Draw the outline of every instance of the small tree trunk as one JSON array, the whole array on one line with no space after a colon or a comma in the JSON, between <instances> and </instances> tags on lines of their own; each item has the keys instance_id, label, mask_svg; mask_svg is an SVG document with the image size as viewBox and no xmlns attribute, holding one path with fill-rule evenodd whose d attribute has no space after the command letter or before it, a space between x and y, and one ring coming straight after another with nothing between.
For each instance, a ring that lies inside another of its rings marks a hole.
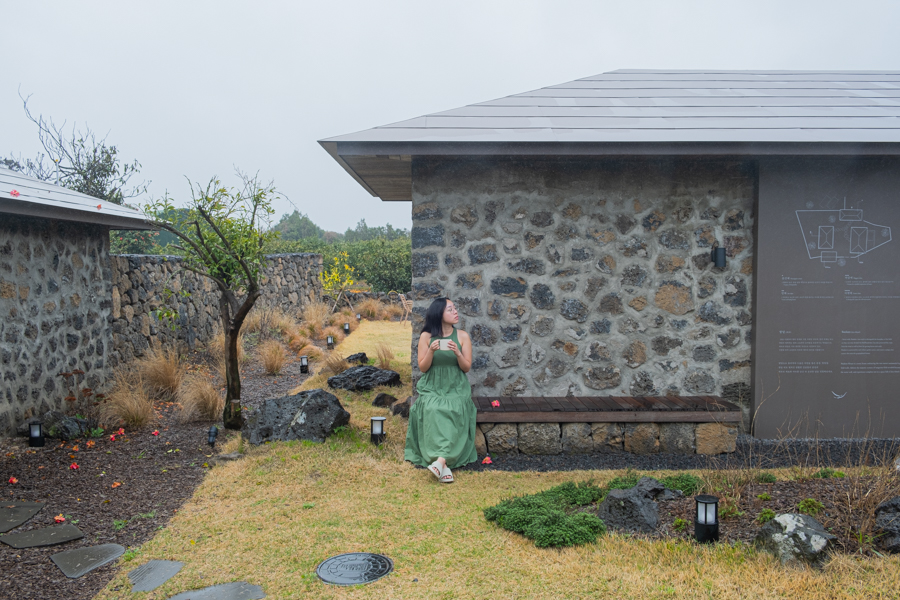
<instances>
[{"instance_id":1,"label":"small tree trunk","mask_svg":"<svg viewBox=\"0 0 900 600\"><path fill-rule=\"evenodd\" d=\"M225 428L240 430L242 425L242 417L240 404L241 396L241 386L237 346L238 342L239 330L231 327L226 330L226 394L223 418Z\"/></svg>"}]
</instances>

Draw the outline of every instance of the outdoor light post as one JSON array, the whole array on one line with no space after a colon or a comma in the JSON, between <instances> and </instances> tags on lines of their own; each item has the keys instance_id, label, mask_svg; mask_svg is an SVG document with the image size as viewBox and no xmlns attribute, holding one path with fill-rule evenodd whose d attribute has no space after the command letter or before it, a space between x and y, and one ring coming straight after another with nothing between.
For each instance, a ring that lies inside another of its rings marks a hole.
<instances>
[{"instance_id":1,"label":"outdoor light post","mask_svg":"<svg viewBox=\"0 0 900 600\"><path fill-rule=\"evenodd\" d=\"M37 422L29 424L29 447L43 447L45 444L45 440L41 422Z\"/></svg>"},{"instance_id":2,"label":"outdoor light post","mask_svg":"<svg viewBox=\"0 0 900 600\"><path fill-rule=\"evenodd\" d=\"M696 504L695 521L695 538L698 543L711 543L719 540L718 497L707 495L699 495L695 497Z\"/></svg>"},{"instance_id":3,"label":"outdoor light post","mask_svg":"<svg viewBox=\"0 0 900 600\"><path fill-rule=\"evenodd\" d=\"M343 330L345 335L349 335L350 333L350 327L349 323L345 323L343 327Z\"/></svg>"},{"instance_id":4,"label":"outdoor light post","mask_svg":"<svg viewBox=\"0 0 900 600\"><path fill-rule=\"evenodd\" d=\"M384 429L384 423L387 417L371 417L370 422L371 432L370 439L373 444L378 445L382 444L386 437Z\"/></svg>"},{"instance_id":5,"label":"outdoor light post","mask_svg":"<svg viewBox=\"0 0 900 600\"><path fill-rule=\"evenodd\" d=\"M356 318L358 322L361 321L361 317L362 318L360 313L357 313L356 316Z\"/></svg>"},{"instance_id":6,"label":"outdoor light post","mask_svg":"<svg viewBox=\"0 0 900 600\"><path fill-rule=\"evenodd\" d=\"M301 374L308 374L309 370L308 363L308 356L303 354L300 358L300 370Z\"/></svg>"},{"instance_id":7,"label":"outdoor light post","mask_svg":"<svg viewBox=\"0 0 900 600\"><path fill-rule=\"evenodd\" d=\"M327 345L327 349L332 350L334 349L334 337L330 335L326 338Z\"/></svg>"},{"instance_id":8,"label":"outdoor light post","mask_svg":"<svg viewBox=\"0 0 900 600\"><path fill-rule=\"evenodd\" d=\"M218 428L214 425L209 428L208 434L208 443L211 447L215 447L216 439L218 432Z\"/></svg>"}]
</instances>

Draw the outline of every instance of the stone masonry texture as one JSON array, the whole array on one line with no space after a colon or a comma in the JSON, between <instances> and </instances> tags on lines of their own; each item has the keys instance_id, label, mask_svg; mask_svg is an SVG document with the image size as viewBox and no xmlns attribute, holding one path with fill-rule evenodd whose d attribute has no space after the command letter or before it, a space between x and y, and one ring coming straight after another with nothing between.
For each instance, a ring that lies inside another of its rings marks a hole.
<instances>
[{"instance_id":1,"label":"stone masonry texture","mask_svg":"<svg viewBox=\"0 0 900 600\"><path fill-rule=\"evenodd\" d=\"M24 418L63 407L66 390L58 373L78 369L85 371L83 386L104 392L113 368L140 355L154 343L184 343L190 346L208 341L219 321L218 295L209 280L177 269L178 258L155 256L110 256L107 227L7 215L0 226L0 415L0 435L11 434ZM321 298L322 292L318 277L323 262L319 254L270 255L259 306L278 306L291 312L311 300ZM165 303L178 310L177 328L173 330L153 317L152 312Z\"/></svg>"},{"instance_id":2,"label":"stone masonry texture","mask_svg":"<svg viewBox=\"0 0 900 600\"><path fill-rule=\"evenodd\" d=\"M749 389L755 174L750 163L713 161L639 161L587 159L421 159L413 159L413 250L428 267L413 275L414 300L412 354L414 358L424 311L437 294L465 304L459 327L478 336L469 377L474 395L567 396L656 394L721 395L749 400L749 394L736 394L734 389ZM728 249L727 266L721 270L712 266L708 256L715 242Z\"/></svg>"}]
</instances>

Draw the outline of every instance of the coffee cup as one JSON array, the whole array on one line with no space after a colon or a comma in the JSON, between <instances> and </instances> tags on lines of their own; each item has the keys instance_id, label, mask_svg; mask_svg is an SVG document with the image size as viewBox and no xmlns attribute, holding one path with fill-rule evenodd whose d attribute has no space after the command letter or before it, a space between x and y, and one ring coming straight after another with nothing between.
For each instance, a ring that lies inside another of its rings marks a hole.
<instances>
[{"instance_id":1,"label":"coffee cup","mask_svg":"<svg viewBox=\"0 0 900 600\"><path fill-rule=\"evenodd\" d=\"M452 340L446 339L443 339L439 340L439 350L445 351L449 351L450 349L449 345L451 341Z\"/></svg>"}]
</instances>

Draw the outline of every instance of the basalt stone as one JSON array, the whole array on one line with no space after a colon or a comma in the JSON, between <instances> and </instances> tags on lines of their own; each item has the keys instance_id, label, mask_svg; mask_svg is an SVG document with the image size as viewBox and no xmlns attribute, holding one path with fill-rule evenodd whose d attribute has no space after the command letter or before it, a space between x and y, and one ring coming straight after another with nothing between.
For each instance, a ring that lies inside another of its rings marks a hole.
<instances>
[{"instance_id":1,"label":"basalt stone","mask_svg":"<svg viewBox=\"0 0 900 600\"><path fill-rule=\"evenodd\" d=\"M410 410L412 403L412 396L408 396L405 400L396 402L392 405L390 409L392 415L396 416L400 416L401 418L408 419Z\"/></svg>"},{"instance_id":2,"label":"basalt stone","mask_svg":"<svg viewBox=\"0 0 900 600\"><path fill-rule=\"evenodd\" d=\"M732 322L732 317L722 314L722 308L712 301L708 301L702 305L698 311L698 319L704 322L713 323L719 325L726 325Z\"/></svg>"},{"instance_id":3,"label":"basalt stone","mask_svg":"<svg viewBox=\"0 0 900 600\"><path fill-rule=\"evenodd\" d=\"M464 289L480 289L483 285L482 275L481 272L475 272L471 273L466 273L458 275L456 281L456 287Z\"/></svg>"},{"instance_id":4,"label":"basalt stone","mask_svg":"<svg viewBox=\"0 0 900 600\"><path fill-rule=\"evenodd\" d=\"M656 293L654 300L656 306L673 314L678 315L683 315L695 309L692 294L690 288L680 282L674 281L664 281Z\"/></svg>"},{"instance_id":5,"label":"basalt stone","mask_svg":"<svg viewBox=\"0 0 900 600\"><path fill-rule=\"evenodd\" d=\"M568 369L567 363L558 358L553 358L548 361L546 368L554 378L558 378L565 374Z\"/></svg>"},{"instance_id":6,"label":"basalt stone","mask_svg":"<svg viewBox=\"0 0 900 600\"><path fill-rule=\"evenodd\" d=\"M703 248L711 248L716 242L715 234L712 227L708 225L704 225L694 231L695 239L698 247Z\"/></svg>"},{"instance_id":7,"label":"basalt stone","mask_svg":"<svg viewBox=\"0 0 900 600\"><path fill-rule=\"evenodd\" d=\"M471 336L473 346L493 346L497 341L497 333L490 327L483 324L477 324L470 330L470 338Z\"/></svg>"},{"instance_id":8,"label":"basalt stone","mask_svg":"<svg viewBox=\"0 0 900 600\"><path fill-rule=\"evenodd\" d=\"M530 359L533 364L537 364L541 362L546 356L546 351L540 346L536 344L532 344L530 352Z\"/></svg>"},{"instance_id":9,"label":"basalt stone","mask_svg":"<svg viewBox=\"0 0 900 600\"><path fill-rule=\"evenodd\" d=\"M381 407L389 407L398 402L397 398L389 394L383 393L378 393L372 402L372 406Z\"/></svg>"},{"instance_id":10,"label":"basalt stone","mask_svg":"<svg viewBox=\"0 0 900 600\"><path fill-rule=\"evenodd\" d=\"M551 289L546 284L535 284L532 288L529 298L535 307L541 309L552 309L555 303L555 298Z\"/></svg>"},{"instance_id":11,"label":"basalt stone","mask_svg":"<svg viewBox=\"0 0 900 600\"><path fill-rule=\"evenodd\" d=\"M741 307L747 305L747 285L743 280L736 278L729 278L726 283L724 293L724 302L729 305L735 307Z\"/></svg>"},{"instance_id":12,"label":"basalt stone","mask_svg":"<svg viewBox=\"0 0 900 600\"><path fill-rule=\"evenodd\" d=\"M501 201L493 200L488 202L484 206L484 210L485 220L490 226L496 221L497 213L503 208L503 204Z\"/></svg>"},{"instance_id":13,"label":"basalt stone","mask_svg":"<svg viewBox=\"0 0 900 600\"><path fill-rule=\"evenodd\" d=\"M442 211L439 205L434 202L428 202L414 207L412 210L412 220L424 220L439 219L443 217Z\"/></svg>"},{"instance_id":14,"label":"basalt stone","mask_svg":"<svg viewBox=\"0 0 900 600\"><path fill-rule=\"evenodd\" d=\"M646 347L644 343L636 340L632 342L627 346L622 355L627 365L632 368L636 368L646 362Z\"/></svg>"},{"instance_id":15,"label":"basalt stone","mask_svg":"<svg viewBox=\"0 0 900 600\"><path fill-rule=\"evenodd\" d=\"M287 396L265 400L260 407L250 413L242 428L242 436L250 443L256 445L271 441L306 440L322 443L338 427L349 424L350 415L342 406L337 397L321 389L314 389ZM361 366L348 369L348 371L365 369L378 370L374 367ZM395 373L397 381L399 385L399 375Z\"/></svg>"},{"instance_id":16,"label":"basalt stone","mask_svg":"<svg viewBox=\"0 0 900 600\"><path fill-rule=\"evenodd\" d=\"M651 376L647 373L643 371L639 371L634 377L629 387L629 391L632 396L654 396L658 394L658 390Z\"/></svg>"},{"instance_id":17,"label":"basalt stone","mask_svg":"<svg viewBox=\"0 0 900 600\"><path fill-rule=\"evenodd\" d=\"M369 360L365 352L358 353L352 354L345 359L347 363L367 364Z\"/></svg>"},{"instance_id":18,"label":"basalt stone","mask_svg":"<svg viewBox=\"0 0 900 600\"><path fill-rule=\"evenodd\" d=\"M721 214L718 207L709 207L703 211L700 215L700 220L717 220Z\"/></svg>"},{"instance_id":19,"label":"basalt stone","mask_svg":"<svg viewBox=\"0 0 900 600\"><path fill-rule=\"evenodd\" d=\"M577 284L573 281L567 281L559 283L558 287L560 291L568 293L570 292L574 292L577 286Z\"/></svg>"},{"instance_id":20,"label":"basalt stone","mask_svg":"<svg viewBox=\"0 0 900 600\"><path fill-rule=\"evenodd\" d=\"M692 352L692 357L695 362L713 362L716 357L716 350L710 345L702 345L694 348Z\"/></svg>"},{"instance_id":21,"label":"basalt stone","mask_svg":"<svg viewBox=\"0 0 900 600\"><path fill-rule=\"evenodd\" d=\"M599 390L611 389L617 387L621 384L621 373L618 367L611 365L610 366L596 367L586 370L583 375L584 384L589 388Z\"/></svg>"},{"instance_id":22,"label":"basalt stone","mask_svg":"<svg viewBox=\"0 0 900 600\"><path fill-rule=\"evenodd\" d=\"M47 437L63 440L70 440L81 437L92 428L92 424L87 420L69 416L57 411L48 411L43 417L44 432Z\"/></svg>"},{"instance_id":23,"label":"basalt stone","mask_svg":"<svg viewBox=\"0 0 900 600\"><path fill-rule=\"evenodd\" d=\"M442 286L435 282L423 282L421 283L414 283L412 293L413 299L418 300L425 300L437 298L444 295L444 290Z\"/></svg>"},{"instance_id":24,"label":"basalt stone","mask_svg":"<svg viewBox=\"0 0 900 600\"><path fill-rule=\"evenodd\" d=\"M709 275L705 275L698 280L698 290L697 294L698 298L707 298L715 293L717 286L717 282L715 278Z\"/></svg>"},{"instance_id":25,"label":"basalt stone","mask_svg":"<svg viewBox=\"0 0 900 600\"><path fill-rule=\"evenodd\" d=\"M626 234L634 228L637 223L635 219L625 214L617 216L614 223L616 228L620 234Z\"/></svg>"},{"instance_id":26,"label":"basalt stone","mask_svg":"<svg viewBox=\"0 0 900 600\"><path fill-rule=\"evenodd\" d=\"M736 209L732 209L727 212L723 220L723 229L727 231L733 231L741 229L744 227L744 214L742 210Z\"/></svg>"},{"instance_id":27,"label":"basalt stone","mask_svg":"<svg viewBox=\"0 0 900 600\"><path fill-rule=\"evenodd\" d=\"M579 269L575 268L566 268L564 269L558 269L554 271L551 275L551 277L562 277L567 278L572 277L580 273Z\"/></svg>"},{"instance_id":28,"label":"basalt stone","mask_svg":"<svg viewBox=\"0 0 900 600\"><path fill-rule=\"evenodd\" d=\"M612 489L598 508L597 515L606 525L611 530L627 532L636 532L650 534L655 533L659 522L659 511L657 503L653 498L650 498L631 489Z\"/></svg>"},{"instance_id":29,"label":"basalt stone","mask_svg":"<svg viewBox=\"0 0 900 600\"><path fill-rule=\"evenodd\" d=\"M484 354L473 359L472 366L472 370L479 370L484 368L488 366L489 362L489 357L485 354Z\"/></svg>"},{"instance_id":30,"label":"basalt stone","mask_svg":"<svg viewBox=\"0 0 900 600\"><path fill-rule=\"evenodd\" d=\"M695 454L695 427L693 423L664 423L660 425L659 433L660 451L664 453L677 454Z\"/></svg>"},{"instance_id":31,"label":"basalt stone","mask_svg":"<svg viewBox=\"0 0 900 600\"><path fill-rule=\"evenodd\" d=\"M450 218L452 222L464 224L470 229L478 222L478 215L474 206L468 205L459 206L452 209Z\"/></svg>"},{"instance_id":32,"label":"basalt stone","mask_svg":"<svg viewBox=\"0 0 900 600\"><path fill-rule=\"evenodd\" d=\"M504 251L507 253L516 255L521 254L521 249L519 245L518 241L510 238L505 238L501 241Z\"/></svg>"},{"instance_id":33,"label":"basalt stone","mask_svg":"<svg viewBox=\"0 0 900 600\"><path fill-rule=\"evenodd\" d=\"M520 233L523 229L523 224L520 222L509 222L503 224L502 227L503 231L509 234L516 234Z\"/></svg>"},{"instance_id":34,"label":"basalt stone","mask_svg":"<svg viewBox=\"0 0 900 600\"><path fill-rule=\"evenodd\" d=\"M508 320L516 320L526 324L529 321L531 312L525 304L517 304L509 307L506 316Z\"/></svg>"},{"instance_id":35,"label":"basalt stone","mask_svg":"<svg viewBox=\"0 0 900 600\"><path fill-rule=\"evenodd\" d=\"M748 326L752 324L752 316L749 312L745 311L740 311L737 316L736 319L739 325L744 326Z\"/></svg>"},{"instance_id":36,"label":"basalt stone","mask_svg":"<svg viewBox=\"0 0 900 600\"><path fill-rule=\"evenodd\" d=\"M439 268L438 258L436 253L412 253L411 259L412 271L412 277L423 277L435 271Z\"/></svg>"},{"instance_id":37,"label":"basalt stone","mask_svg":"<svg viewBox=\"0 0 900 600\"><path fill-rule=\"evenodd\" d=\"M604 318L604 319L598 321L594 321L591 323L590 330L591 334L607 334L610 332L612 323L609 319Z\"/></svg>"},{"instance_id":38,"label":"basalt stone","mask_svg":"<svg viewBox=\"0 0 900 600\"><path fill-rule=\"evenodd\" d=\"M614 258L609 255L605 255L599 259L595 266L600 271L606 274L612 274L615 272L617 264Z\"/></svg>"},{"instance_id":39,"label":"basalt stone","mask_svg":"<svg viewBox=\"0 0 900 600\"><path fill-rule=\"evenodd\" d=\"M591 426L587 423L565 423L561 425L561 438L562 452L566 454L589 454L593 452L593 441L591 435Z\"/></svg>"},{"instance_id":40,"label":"basalt stone","mask_svg":"<svg viewBox=\"0 0 900 600\"><path fill-rule=\"evenodd\" d=\"M609 348L604 342L594 341L589 345L585 360L592 362L605 361L611 360L611 354Z\"/></svg>"},{"instance_id":41,"label":"basalt stone","mask_svg":"<svg viewBox=\"0 0 900 600\"><path fill-rule=\"evenodd\" d=\"M499 261L499 257L496 249L496 245L491 243L485 243L472 246L468 249L468 253L470 264L474 266L476 265L490 263Z\"/></svg>"},{"instance_id":42,"label":"basalt stone","mask_svg":"<svg viewBox=\"0 0 900 600\"><path fill-rule=\"evenodd\" d=\"M563 257L557 248L555 244L548 244L546 251L546 256L551 264L561 264L563 261Z\"/></svg>"},{"instance_id":43,"label":"basalt stone","mask_svg":"<svg viewBox=\"0 0 900 600\"><path fill-rule=\"evenodd\" d=\"M556 423L520 423L518 427L518 448L521 453L534 455L556 455L562 452L560 425Z\"/></svg>"},{"instance_id":44,"label":"basalt stone","mask_svg":"<svg viewBox=\"0 0 900 600\"><path fill-rule=\"evenodd\" d=\"M643 257L644 259L648 255L646 242L636 237L633 237L620 244L620 249L623 255L627 257Z\"/></svg>"},{"instance_id":45,"label":"basalt stone","mask_svg":"<svg viewBox=\"0 0 900 600\"><path fill-rule=\"evenodd\" d=\"M667 356L668 352L683 345L683 341L680 339L663 336L658 336L652 339L651 344L652 349L660 356Z\"/></svg>"},{"instance_id":46,"label":"basalt stone","mask_svg":"<svg viewBox=\"0 0 900 600\"><path fill-rule=\"evenodd\" d=\"M454 248L461 248L465 246L468 240L465 233L459 230L455 230L450 233L450 245Z\"/></svg>"},{"instance_id":47,"label":"basalt stone","mask_svg":"<svg viewBox=\"0 0 900 600\"><path fill-rule=\"evenodd\" d=\"M806 515L789 513L779 515L761 527L754 540L754 545L760 549L772 554L783 564L792 564L807 565L820 569L824 567L830 550L836 537L827 532L822 524L812 517Z\"/></svg>"},{"instance_id":48,"label":"basalt stone","mask_svg":"<svg viewBox=\"0 0 900 600\"><path fill-rule=\"evenodd\" d=\"M688 321L686 320L673 319L671 322L673 329L680 331L684 330L688 325Z\"/></svg>"},{"instance_id":49,"label":"basalt stone","mask_svg":"<svg viewBox=\"0 0 900 600\"><path fill-rule=\"evenodd\" d=\"M519 298L524 296L528 286L525 280L521 278L505 277L498 277L491 280L491 289L492 293L506 297L513 298Z\"/></svg>"},{"instance_id":50,"label":"basalt stone","mask_svg":"<svg viewBox=\"0 0 900 600\"><path fill-rule=\"evenodd\" d=\"M591 423L591 434L593 442L593 452L604 453L620 452L624 450L624 425L620 423Z\"/></svg>"},{"instance_id":51,"label":"basalt stone","mask_svg":"<svg viewBox=\"0 0 900 600\"><path fill-rule=\"evenodd\" d=\"M518 377L517 379L505 387L502 394L504 396L523 396L527 390L527 381L522 377Z\"/></svg>"},{"instance_id":52,"label":"basalt stone","mask_svg":"<svg viewBox=\"0 0 900 600\"><path fill-rule=\"evenodd\" d=\"M724 236L723 243L726 250L726 256L729 258L733 258L737 256L750 245L748 241L744 236Z\"/></svg>"},{"instance_id":53,"label":"basalt stone","mask_svg":"<svg viewBox=\"0 0 900 600\"><path fill-rule=\"evenodd\" d=\"M506 423L500 423L491 428L485 435L487 446L492 455L505 455L518 453L518 429L516 424Z\"/></svg>"},{"instance_id":54,"label":"basalt stone","mask_svg":"<svg viewBox=\"0 0 900 600\"><path fill-rule=\"evenodd\" d=\"M571 357L573 357L577 355L579 348L575 343L561 340L557 339L551 344L551 348L555 350L560 351L566 354Z\"/></svg>"},{"instance_id":55,"label":"basalt stone","mask_svg":"<svg viewBox=\"0 0 900 600\"><path fill-rule=\"evenodd\" d=\"M612 229L607 229L589 228L587 234L592 240L602 246L614 241L616 236Z\"/></svg>"},{"instance_id":56,"label":"basalt stone","mask_svg":"<svg viewBox=\"0 0 900 600\"><path fill-rule=\"evenodd\" d=\"M551 317L541 315L535 319L531 326L531 330L533 334L542 337L549 335L553 331L554 325L554 319Z\"/></svg>"},{"instance_id":57,"label":"basalt stone","mask_svg":"<svg viewBox=\"0 0 900 600\"><path fill-rule=\"evenodd\" d=\"M624 449L635 454L651 454L659 452L659 426L655 423L630 423L625 425L624 432Z\"/></svg>"},{"instance_id":58,"label":"basalt stone","mask_svg":"<svg viewBox=\"0 0 900 600\"><path fill-rule=\"evenodd\" d=\"M656 265L656 271L659 273L673 273L682 269L686 263L683 257L677 256L665 256L661 255L657 258Z\"/></svg>"},{"instance_id":59,"label":"basalt stone","mask_svg":"<svg viewBox=\"0 0 900 600\"><path fill-rule=\"evenodd\" d=\"M507 327L501 326L501 337L502 341L507 342L512 342L516 341L520 338L521 332L521 327L518 325L513 325Z\"/></svg>"},{"instance_id":60,"label":"basalt stone","mask_svg":"<svg viewBox=\"0 0 900 600\"><path fill-rule=\"evenodd\" d=\"M578 237L578 230L570 224L564 223L558 226L554 232L556 240L562 242L574 239Z\"/></svg>"},{"instance_id":61,"label":"basalt stone","mask_svg":"<svg viewBox=\"0 0 900 600\"><path fill-rule=\"evenodd\" d=\"M487 311L487 315L493 319L498 319L503 313L505 307L502 301L498 300L493 300L488 303Z\"/></svg>"},{"instance_id":62,"label":"basalt stone","mask_svg":"<svg viewBox=\"0 0 900 600\"><path fill-rule=\"evenodd\" d=\"M499 373L489 372L485 377L482 384L486 387L495 388L497 383L501 382L503 378Z\"/></svg>"},{"instance_id":63,"label":"basalt stone","mask_svg":"<svg viewBox=\"0 0 900 600\"><path fill-rule=\"evenodd\" d=\"M503 354L495 353L492 354L495 364L502 369L516 366L519 362L521 353L519 347L512 347L506 349Z\"/></svg>"},{"instance_id":64,"label":"basalt stone","mask_svg":"<svg viewBox=\"0 0 900 600\"><path fill-rule=\"evenodd\" d=\"M554 224L554 220L552 215L550 212L542 211L533 214L530 220L531 224L536 227L546 227L550 226Z\"/></svg>"},{"instance_id":65,"label":"basalt stone","mask_svg":"<svg viewBox=\"0 0 900 600\"><path fill-rule=\"evenodd\" d=\"M533 249L539 245L543 240L545 236L543 235L535 234L531 232L526 232L524 237L526 246L529 250Z\"/></svg>"},{"instance_id":66,"label":"basalt stone","mask_svg":"<svg viewBox=\"0 0 900 600\"><path fill-rule=\"evenodd\" d=\"M656 231L666 220L665 214L658 210L654 210L642 220L642 225L645 230L652 232Z\"/></svg>"},{"instance_id":67,"label":"basalt stone","mask_svg":"<svg viewBox=\"0 0 900 600\"><path fill-rule=\"evenodd\" d=\"M875 526L880 534L879 544L881 548L891 553L900 553L900 495L879 504L875 511Z\"/></svg>"},{"instance_id":68,"label":"basalt stone","mask_svg":"<svg viewBox=\"0 0 900 600\"><path fill-rule=\"evenodd\" d=\"M647 271L638 265L633 265L624 269L621 280L622 286L629 286L642 287L644 283L649 275Z\"/></svg>"},{"instance_id":69,"label":"basalt stone","mask_svg":"<svg viewBox=\"0 0 900 600\"><path fill-rule=\"evenodd\" d=\"M512 271L517 272L523 272L536 275L544 275L546 266L544 261L532 258L527 258L510 262L507 263L507 267Z\"/></svg>"},{"instance_id":70,"label":"basalt stone","mask_svg":"<svg viewBox=\"0 0 900 600\"><path fill-rule=\"evenodd\" d=\"M595 299L599 291L607 284L607 280L602 277L593 277L588 279L584 294L587 299L591 301Z\"/></svg>"},{"instance_id":71,"label":"basalt stone","mask_svg":"<svg viewBox=\"0 0 900 600\"><path fill-rule=\"evenodd\" d=\"M690 241L680 230L667 230L659 235L658 240L661 245L671 250L686 250L690 248Z\"/></svg>"},{"instance_id":72,"label":"basalt stone","mask_svg":"<svg viewBox=\"0 0 900 600\"><path fill-rule=\"evenodd\" d=\"M624 310L623 304L621 299L617 293L611 293L601 298L599 308L600 312L609 313L614 315L617 314L622 314Z\"/></svg>"},{"instance_id":73,"label":"basalt stone","mask_svg":"<svg viewBox=\"0 0 900 600\"><path fill-rule=\"evenodd\" d=\"M581 206L577 204L571 203L562 209L562 213L565 218L573 220L577 220L582 216L583 212Z\"/></svg>"},{"instance_id":74,"label":"basalt stone","mask_svg":"<svg viewBox=\"0 0 900 600\"><path fill-rule=\"evenodd\" d=\"M461 297L456 300L456 305L460 313L469 316L480 316L481 312L481 299L476 297Z\"/></svg>"},{"instance_id":75,"label":"basalt stone","mask_svg":"<svg viewBox=\"0 0 900 600\"><path fill-rule=\"evenodd\" d=\"M441 225L430 227L413 227L411 234L411 247L415 249L433 246L443 247L445 245L444 238L444 227Z\"/></svg>"},{"instance_id":76,"label":"basalt stone","mask_svg":"<svg viewBox=\"0 0 900 600\"><path fill-rule=\"evenodd\" d=\"M369 366L352 367L337 375L328 378L328 385L333 388L354 391L368 391L380 386L397 386L401 385L400 375L395 371Z\"/></svg>"},{"instance_id":77,"label":"basalt stone","mask_svg":"<svg viewBox=\"0 0 900 600\"><path fill-rule=\"evenodd\" d=\"M588 306L576 299L564 299L561 304L560 308L560 312L563 317L569 320L573 320L580 323L585 322L589 311Z\"/></svg>"},{"instance_id":78,"label":"basalt stone","mask_svg":"<svg viewBox=\"0 0 900 600\"><path fill-rule=\"evenodd\" d=\"M697 394L701 395L714 393L715 389L715 378L706 370L696 369L691 371L685 376L684 383L685 390L692 394Z\"/></svg>"}]
</instances>

